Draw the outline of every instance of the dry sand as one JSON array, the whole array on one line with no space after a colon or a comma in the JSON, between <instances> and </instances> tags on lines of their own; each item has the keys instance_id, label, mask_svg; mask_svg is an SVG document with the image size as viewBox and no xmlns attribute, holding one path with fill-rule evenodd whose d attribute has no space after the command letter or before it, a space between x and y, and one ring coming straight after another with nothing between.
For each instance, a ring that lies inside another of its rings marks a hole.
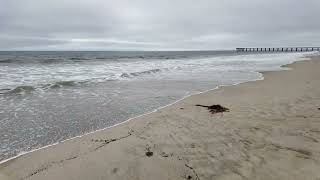
<instances>
[{"instance_id":1,"label":"dry sand","mask_svg":"<svg viewBox=\"0 0 320 180\"><path fill-rule=\"evenodd\" d=\"M205 93L189 97L175 104L115 127L61 143L55 146L24 155L0 165L0 179L65 180L129 179L158 180L170 179L174 180L183 179L225 179L229 180L238 179L291 179L320 180L320 105L320 57L315 57L310 61L302 61L287 66L294 69L289 71L269 72L264 73L265 80L245 83L234 86L224 87ZM230 112L211 115L207 108L195 106L196 104L207 105L220 104L230 109Z\"/></svg>"}]
</instances>

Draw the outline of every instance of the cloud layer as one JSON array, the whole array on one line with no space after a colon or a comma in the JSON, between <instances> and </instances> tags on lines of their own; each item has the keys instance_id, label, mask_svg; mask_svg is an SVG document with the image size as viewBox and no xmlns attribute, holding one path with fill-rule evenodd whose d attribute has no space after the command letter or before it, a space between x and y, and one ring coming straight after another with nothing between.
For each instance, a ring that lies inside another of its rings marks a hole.
<instances>
[{"instance_id":1,"label":"cloud layer","mask_svg":"<svg viewBox=\"0 0 320 180\"><path fill-rule=\"evenodd\" d=\"M231 49L241 46L320 46L320 23L318 23L320 15L320 0L314 0L215 0L163 0L159 1L151 0L45 0L1 0L0 5L0 50L197 50L220 49Z\"/></svg>"}]
</instances>

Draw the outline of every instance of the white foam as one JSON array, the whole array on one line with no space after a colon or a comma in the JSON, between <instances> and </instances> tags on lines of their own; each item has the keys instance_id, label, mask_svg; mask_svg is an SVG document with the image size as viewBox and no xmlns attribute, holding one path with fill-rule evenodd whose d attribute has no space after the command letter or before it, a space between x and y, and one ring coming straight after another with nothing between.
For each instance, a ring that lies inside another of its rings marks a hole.
<instances>
[{"instance_id":1,"label":"white foam","mask_svg":"<svg viewBox=\"0 0 320 180\"><path fill-rule=\"evenodd\" d=\"M222 71L231 68L244 68L247 62L249 68L253 69L258 66L266 65L273 66L278 65L280 61L286 63L292 59L305 53L297 52L299 53L285 53L263 54L232 55L230 56L219 56L207 58L196 59L184 58L186 59L152 60L145 59L141 60L133 59L129 61L92 61L77 63L70 63L66 62L51 64L43 64L39 63L29 64L24 64L17 66L3 66L0 70L0 89L13 89L19 86L30 86L37 87L46 84L53 84L56 82L66 81L85 82L100 82L110 80L121 80L121 74L124 73L146 72L155 69L169 69L170 71L161 74L160 78L166 78L170 76L185 76L186 73L204 71L208 71L208 68L215 69L218 71ZM234 66L231 66L233 62L242 63Z\"/></svg>"}]
</instances>

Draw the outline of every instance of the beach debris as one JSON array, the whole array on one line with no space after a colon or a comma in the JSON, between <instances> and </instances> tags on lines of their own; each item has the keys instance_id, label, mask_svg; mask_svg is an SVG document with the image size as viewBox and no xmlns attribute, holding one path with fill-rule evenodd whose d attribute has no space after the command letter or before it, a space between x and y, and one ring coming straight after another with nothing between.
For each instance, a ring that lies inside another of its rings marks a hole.
<instances>
[{"instance_id":1,"label":"beach debris","mask_svg":"<svg viewBox=\"0 0 320 180\"><path fill-rule=\"evenodd\" d=\"M278 149L286 150L288 151L292 151L297 153L309 159L311 158L312 154L312 152L306 149L304 149L293 147L288 147L277 144L270 144L274 147Z\"/></svg>"},{"instance_id":2,"label":"beach debris","mask_svg":"<svg viewBox=\"0 0 320 180\"><path fill-rule=\"evenodd\" d=\"M58 165L64 163L64 162L72 160L77 158L80 156L75 155L77 156L72 156L65 159L64 159L57 161L53 161L47 164L42 166L38 169L37 169L32 172L27 176L21 179L24 179L22 180L27 179L33 176L48 170L50 168L55 165ZM0 177L1 179L1 175Z\"/></svg>"},{"instance_id":3,"label":"beach debris","mask_svg":"<svg viewBox=\"0 0 320 180\"><path fill-rule=\"evenodd\" d=\"M320 110L320 108L317 109Z\"/></svg>"},{"instance_id":4,"label":"beach debris","mask_svg":"<svg viewBox=\"0 0 320 180\"><path fill-rule=\"evenodd\" d=\"M186 178L189 180L193 179L192 178L192 176L188 175Z\"/></svg>"},{"instance_id":5,"label":"beach debris","mask_svg":"<svg viewBox=\"0 0 320 180\"><path fill-rule=\"evenodd\" d=\"M169 154L168 154L164 152L163 151L160 155L163 157L169 157Z\"/></svg>"},{"instance_id":6,"label":"beach debris","mask_svg":"<svg viewBox=\"0 0 320 180\"><path fill-rule=\"evenodd\" d=\"M149 157L153 156L153 152L151 151L151 147L149 145L146 147L146 151L145 155L148 157Z\"/></svg>"},{"instance_id":7,"label":"beach debris","mask_svg":"<svg viewBox=\"0 0 320 180\"><path fill-rule=\"evenodd\" d=\"M113 168L112 172L113 174L117 173L119 169L117 168Z\"/></svg>"},{"instance_id":8,"label":"beach debris","mask_svg":"<svg viewBox=\"0 0 320 180\"><path fill-rule=\"evenodd\" d=\"M108 143L113 142L117 140L118 139L93 139L90 141L95 142L103 142L107 144L110 144Z\"/></svg>"},{"instance_id":9,"label":"beach debris","mask_svg":"<svg viewBox=\"0 0 320 180\"><path fill-rule=\"evenodd\" d=\"M224 107L219 104L209 106L197 104L197 105L194 106L204 107L208 108L211 113L214 114L218 113L229 112L230 110L228 108Z\"/></svg>"},{"instance_id":10,"label":"beach debris","mask_svg":"<svg viewBox=\"0 0 320 180\"><path fill-rule=\"evenodd\" d=\"M193 171L194 174L196 178L196 180L200 180L200 179L197 173L193 167L187 164L185 164L186 167ZM188 177L189 177L189 176L188 175ZM192 176L191 177L192 179Z\"/></svg>"},{"instance_id":11,"label":"beach debris","mask_svg":"<svg viewBox=\"0 0 320 180\"><path fill-rule=\"evenodd\" d=\"M146 156L150 157L153 156L153 152L149 151L147 151L146 154Z\"/></svg>"},{"instance_id":12,"label":"beach debris","mask_svg":"<svg viewBox=\"0 0 320 180\"><path fill-rule=\"evenodd\" d=\"M92 142L95 142L102 143L97 147L94 149L97 150L105 146L110 143L120 140L121 140L130 136L131 136L134 131L132 130L130 130L127 135L117 138L107 139L91 139Z\"/></svg>"}]
</instances>

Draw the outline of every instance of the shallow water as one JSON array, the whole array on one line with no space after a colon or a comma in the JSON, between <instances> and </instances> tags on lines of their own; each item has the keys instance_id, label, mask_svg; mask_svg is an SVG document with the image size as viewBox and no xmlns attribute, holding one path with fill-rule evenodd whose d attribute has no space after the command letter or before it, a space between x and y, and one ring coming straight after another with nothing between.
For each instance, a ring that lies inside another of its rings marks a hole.
<instances>
[{"instance_id":1,"label":"shallow water","mask_svg":"<svg viewBox=\"0 0 320 180\"><path fill-rule=\"evenodd\" d=\"M214 88L219 85L228 85L262 78L258 71L279 70L281 65L291 63L307 53L248 54L238 54L233 51L204 51L202 52L0 52L0 160L11 157L19 153L48 145L79 135L117 124L130 118L150 111L173 102L185 96Z\"/></svg>"}]
</instances>

